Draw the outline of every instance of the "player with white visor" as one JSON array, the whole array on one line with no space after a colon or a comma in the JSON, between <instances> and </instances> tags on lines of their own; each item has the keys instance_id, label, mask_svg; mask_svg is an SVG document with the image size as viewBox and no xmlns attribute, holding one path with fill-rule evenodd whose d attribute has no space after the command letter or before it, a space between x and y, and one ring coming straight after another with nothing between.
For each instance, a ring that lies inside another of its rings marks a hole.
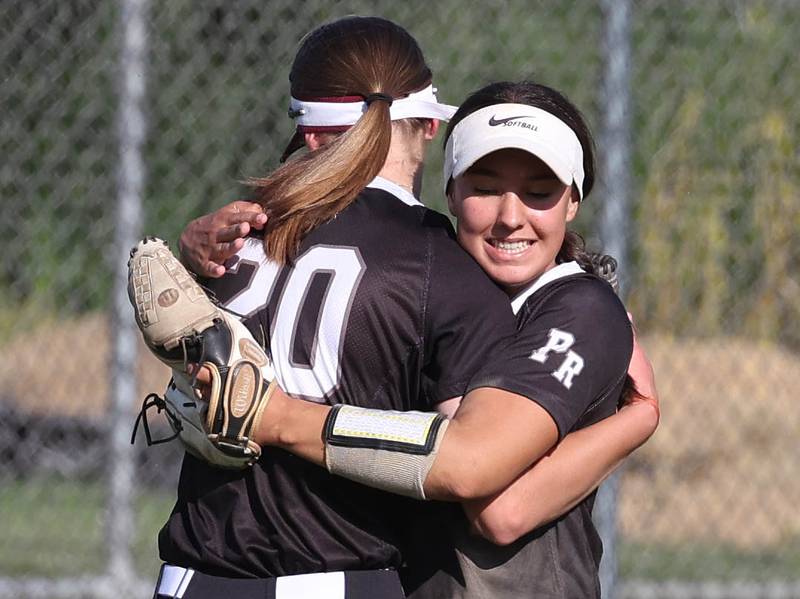
<instances>
[{"instance_id":1,"label":"player with white visor","mask_svg":"<svg viewBox=\"0 0 800 599\"><path fill-rule=\"evenodd\" d=\"M254 437L259 443L276 444L358 482L418 498L462 500L472 524L489 539L504 545L523 537L506 551L469 535L463 521L451 514L441 519L450 529L443 543L433 543L434 533L407 555L412 571L411 586L421 585L413 596L591 597L600 594L597 580L600 546L591 522L592 491L620 460L652 434L658 419L657 404L635 401L611 418L624 387L632 336L623 308L607 285L588 273L592 268L577 237L565 229L594 183L591 135L576 108L553 89L530 83L492 85L475 93L462 106L451 123L445 153L445 185L449 206L458 220L458 240L511 299L519 331L513 343L484 355L482 371L472 378L462 405L451 421L430 413L399 413L353 407L362 398L350 397L334 408L293 400L276 390ZM652 376L638 376L644 395L653 396ZM434 402L440 410L453 413L457 400ZM456 543L457 572L445 562ZM649 365L639 354L633 367L646 371ZM279 364L281 348L272 341L272 358ZM452 299L475 292L469 288L457 288ZM426 567L435 574L424 582Z\"/></svg>"}]
</instances>

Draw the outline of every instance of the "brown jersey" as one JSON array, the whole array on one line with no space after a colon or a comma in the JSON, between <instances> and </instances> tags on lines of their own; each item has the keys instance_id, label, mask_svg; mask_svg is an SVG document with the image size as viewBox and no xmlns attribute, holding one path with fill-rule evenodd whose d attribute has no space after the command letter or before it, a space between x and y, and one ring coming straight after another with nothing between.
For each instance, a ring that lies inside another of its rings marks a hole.
<instances>
[{"instance_id":1,"label":"brown jersey","mask_svg":"<svg viewBox=\"0 0 800 599\"><path fill-rule=\"evenodd\" d=\"M515 332L514 319L506 297L455 242L449 221L395 186L379 181L380 188L366 188L352 205L306 237L295 260L282 268L266 259L259 239L249 240L224 278L208 282L211 290L226 307L242 315L250 331L265 344L272 358L281 388L306 400L331 404L344 403L396 410L431 410L437 402L463 394L470 379ZM248 471L221 471L187 455L183 462L176 506L159 536L160 555L166 562L221 576L262 577L339 570L359 570L398 567L402 562L398 539L407 531L410 500L358 485L278 449L266 448L259 462Z\"/></svg>"},{"instance_id":2,"label":"brown jersey","mask_svg":"<svg viewBox=\"0 0 800 599\"><path fill-rule=\"evenodd\" d=\"M608 283L581 271L575 262L555 267L511 301L517 316L519 332L514 342L471 381L469 388L498 387L527 397L541 405L556 422L561 437L613 414L623 389L632 350L632 330L622 304ZM481 599L498 598L586 599L600 597L598 570L603 548L592 521L594 492L559 519L525 535L509 546L499 547L470 532L460 506L418 506L416 520L421 523L410 545L420 551L407 550L410 561L406 586L414 599Z\"/></svg>"}]
</instances>

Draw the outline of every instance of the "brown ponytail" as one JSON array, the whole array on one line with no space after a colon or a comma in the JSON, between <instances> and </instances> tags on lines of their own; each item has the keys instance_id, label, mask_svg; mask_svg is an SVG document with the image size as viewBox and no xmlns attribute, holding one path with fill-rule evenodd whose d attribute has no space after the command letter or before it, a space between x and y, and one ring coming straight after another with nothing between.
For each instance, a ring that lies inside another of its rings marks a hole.
<instances>
[{"instance_id":1,"label":"brown ponytail","mask_svg":"<svg viewBox=\"0 0 800 599\"><path fill-rule=\"evenodd\" d=\"M556 258L556 263L560 264L565 262L574 261L578 263L584 271L594 274L596 269L591 255L585 250L585 242L581 235L576 232L571 230L567 230L561 247Z\"/></svg>"},{"instance_id":2,"label":"brown ponytail","mask_svg":"<svg viewBox=\"0 0 800 599\"><path fill-rule=\"evenodd\" d=\"M430 84L431 75L416 41L398 25L380 18L348 17L320 27L307 36L297 54L290 75L293 97L306 100L348 96L371 97L367 109L357 123L335 139L316 150L285 163L269 176L250 180L258 199L270 216L265 231L265 249L268 257L280 263L285 263L294 257L304 236L317 227L332 219L355 199L357 195L380 171L386 160L391 142L392 130L389 108L392 97L403 97ZM297 145L298 131L286 152Z\"/></svg>"},{"instance_id":3,"label":"brown ponytail","mask_svg":"<svg viewBox=\"0 0 800 599\"><path fill-rule=\"evenodd\" d=\"M330 220L352 202L356 196L380 171L386 159L391 139L391 125L387 103L375 101L356 124L336 139L318 149L283 165L266 178L251 180L257 188L258 199L270 216L265 232L266 255L280 263L285 263L295 255L304 236L313 229Z\"/></svg>"}]
</instances>

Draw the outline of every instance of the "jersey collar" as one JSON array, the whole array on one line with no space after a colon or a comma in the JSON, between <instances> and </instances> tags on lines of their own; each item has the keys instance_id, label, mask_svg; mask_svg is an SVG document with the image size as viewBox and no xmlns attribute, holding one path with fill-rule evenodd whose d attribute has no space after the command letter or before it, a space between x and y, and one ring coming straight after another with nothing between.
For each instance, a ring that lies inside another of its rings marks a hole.
<instances>
[{"instance_id":1,"label":"jersey collar","mask_svg":"<svg viewBox=\"0 0 800 599\"><path fill-rule=\"evenodd\" d=\"M558 265L544 273L523 290L513 297L511 304L513 312L516 315L530 296L546 285L554 281L565 277L585 272L575 261L569 261Z\"/></svg>"},{"instance_id":2,"label":"jersey collar","mask_svg":"<svg viewBox=\"0 0 800 599\"><path fill-rule=\"evenodd\" d=\"M422 203L407 190L395 183L382 177L378 176L366 186L367 188L378 189L385 191L396 197L409 206L422 206Z\"/></svg>"}]
</instances>

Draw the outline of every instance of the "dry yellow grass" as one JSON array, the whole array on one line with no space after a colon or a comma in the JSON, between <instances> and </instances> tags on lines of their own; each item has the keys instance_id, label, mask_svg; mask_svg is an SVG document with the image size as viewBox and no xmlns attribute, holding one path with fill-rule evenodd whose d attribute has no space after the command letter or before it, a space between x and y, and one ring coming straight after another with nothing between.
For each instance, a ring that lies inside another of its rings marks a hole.
<instances>
[{"instance_id":1,"label":"dry yellow grass","mask_svg":"<svg viewBox=\"0 0 800 599\"><path fill-rule=\"evenodd\" d=\"M744 548L774 546L790 539L800 538L800 471L800 401L794 396L795 380L800 378L800 357L774 346L749 344L739 340L688 341L651 336L642 340L655 365L662 404L662 423L654 438L631 459L623 481L621 519L624 535L631 540L671 542L728 542ZM43 414L85 415L100 418L109 403L108 361L110 357L109 333L104 317L94 316L53 326L47 325L11 340L1 350L4 358L0 364L0 386L6 398L25 410ZM164 389L169 372L141 346L139 396Z\"/></svg>"},{"instance_id":2,"label":"dry yellow grass","mask_svg":"<svg viewBox=\"0 0 800 599\"><path fill-rule=\"evenodd\" d=\"M795 382L800 376L800 357L778 347L735 340L690 341L651 336L642 340L655 366L662 407L662 424L654 437L634 455L623 479L621 517L624 534L629 538L673 542L721 540L743 548L767 547L800 537L800 476L800 403L795 393Z\"/></svg>"},{"instance_id":3,"label":"dry yellow grass","mask_svg":"<svg viewBox=\"0 0 800 599\"><path fill-rule=\"evenodd\" d=\"M111 395L108 372L112 356L107 319L99 314L76 320L45 324L33 331L17 336L0 349L4 358L0 364L0 386L3 396L20 408L39 414L52 414L101 418L108 408ZM163 392L169 379L169 370L148 352L139 339L139 400L150 392ZM130 407L132 412L139 408L139 401Z\"/></svg>"}]
</instances>

